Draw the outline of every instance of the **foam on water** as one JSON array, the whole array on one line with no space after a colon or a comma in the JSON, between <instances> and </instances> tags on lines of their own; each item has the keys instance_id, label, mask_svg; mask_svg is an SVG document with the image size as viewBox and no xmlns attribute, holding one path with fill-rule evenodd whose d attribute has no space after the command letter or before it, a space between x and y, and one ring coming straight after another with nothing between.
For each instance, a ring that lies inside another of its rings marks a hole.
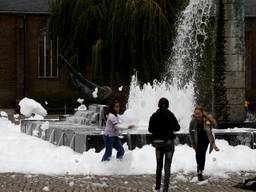
<instances>
[{"instance_id":1,"label":"foam on water","mask_svg":"<svg viewBox=\"0 0 256 192\"><path fill-rule=\"evenodd\" d=\"M130 93L128 103L128 108L133 110L141 120L140 123L141 126L148 124L148 121L153 112L157 110L158 101L161 97L165 97L169 100L170 104L170 109L176 116L180 123L183 128L187 127L187 122L189 122L194 105L193 97L194 91L192 84L188 84L184 89L179 89L177 84L169 84L165 82L160 83L156 81L152 85L148 84L144 84L142 88L138 85L137 77L133 75L130 89Z\"/></svg>"}]
</instances>

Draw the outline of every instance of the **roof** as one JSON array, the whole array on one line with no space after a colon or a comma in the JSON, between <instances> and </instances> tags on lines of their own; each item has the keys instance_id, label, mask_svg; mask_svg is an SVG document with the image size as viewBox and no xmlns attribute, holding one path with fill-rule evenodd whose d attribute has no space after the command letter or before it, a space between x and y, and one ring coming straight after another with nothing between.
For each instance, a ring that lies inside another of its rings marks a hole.
<instances>
[{"instance_id":1,"label":"roof","mask_svg":"<svg viewBox=\"0 0 256 192\"><path fill-rule=\"evenodd\" d=\"M250 17L256 17L256 0L244 0L245 8L245 16Z\"/></svg>"},{"instance_id":2,"label":"roof","mask_svg":"<svg viewBox=\"0 0 256 192\"><path fill-rule=\"evenodd\" d=\"M19 14L23 13L28 14L48 14L49 5L48 4L48 0L0 0L0 13L15 13Z\"/></svg>"}]
</instances>

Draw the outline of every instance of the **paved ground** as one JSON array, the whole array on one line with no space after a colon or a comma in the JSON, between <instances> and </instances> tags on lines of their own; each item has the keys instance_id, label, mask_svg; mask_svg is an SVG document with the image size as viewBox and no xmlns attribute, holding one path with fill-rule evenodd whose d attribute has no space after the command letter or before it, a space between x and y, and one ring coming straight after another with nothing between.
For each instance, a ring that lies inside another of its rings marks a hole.
<instances>
[{"instance_id":1,"label":"paved ground","mask_svg":"<svg viewBox=\"0 0 256 192\"><path fill-rule=\"evenodd\" d=\"M85 176L75 176L71 175L59 176L33 175L29 174L7 173L2 173L0 176L0 192L42 192L46 191L63 192L133 192L153 192L152 187L154 183L154 175L127 176L93 176L89 175ZM241 173L237 174L229 174L230 177L226 179L217 179L209 178L208 180L198 183L193 175L183 175L181 174L172 176L171 187L171 192L241 192L246 191L232 187L235 183L241 182L245 179L254 177L255 173Z\"/></svg>"}]
</instances>

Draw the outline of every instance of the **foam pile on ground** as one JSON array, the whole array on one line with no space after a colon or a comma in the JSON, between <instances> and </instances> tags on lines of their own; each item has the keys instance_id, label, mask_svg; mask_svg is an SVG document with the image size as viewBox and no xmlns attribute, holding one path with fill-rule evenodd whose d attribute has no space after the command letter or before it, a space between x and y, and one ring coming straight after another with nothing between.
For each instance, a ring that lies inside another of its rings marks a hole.
<instances>
[{"instance_id":1,"label":"foam pile on ground","mask_svg":"<svg viewBox=\"0 0 256 192\"><path fill-rule=\"evenodd\" d=\"M32 99L26 97L24 98L19 102L20 110L21 114L26 115L24 116L29 117L34 114L35 115L39 115L45 117L47 115L47 111L43 108L41 104Z\"/></svg>"},{"instance_id":2,"label":"foam pile on ground","mask_svg":"<svg viewBox=\"0 0 256 192\"><path fill-rule=\"evenodd\" d=\"M147 145L140 149L137 148L132 151L128 150L127 144L123 144L126 152L123 160L121 161L114 159L115 151L113 151L113 156L111 161L102 163L101 160L104 150L96 154L94 148L82 154L76 153L70 148L65 146L60 147L38 138L20 133L20 126L15 125L5 118L0 118L0 172L15 172L30 173L53 174L85 174L108 175L127 175L150 174L155 174L155 150L151 145ZM256 170L256 151L246 146L230 146L225 140L217 140L216 142L221 150L207 155L207 159L205 173L211 176L219 178L223 178L227 177L226 172L251 171ZM194 172L195 174L196 169L195 154L192 148L186 145L178 145L175 150L172 167L172 172L184 174Z\"/></svg>"}]
</instances>

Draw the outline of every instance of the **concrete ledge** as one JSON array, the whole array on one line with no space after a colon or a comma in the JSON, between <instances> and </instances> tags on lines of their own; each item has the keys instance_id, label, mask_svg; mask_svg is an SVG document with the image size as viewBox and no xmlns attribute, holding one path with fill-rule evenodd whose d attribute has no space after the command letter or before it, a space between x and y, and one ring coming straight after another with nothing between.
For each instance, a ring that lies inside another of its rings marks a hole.
<instances>
[{"instance_id":1,"label":"concrete ledge","mask_svg":"<svg viewBox=\"0 0 256 192\"><path fill-rule=\"evenodd\" d=\"M225 121L222 121L218 122L218 129L236 128L255 128L255 132L256 130L256 122L240 122L236 121L230 122L232 121L227 122Z\"/></svg>"},{"instance_id":2,"label":"concrete ledge","mask_svg":"<svg viewBox=\"0 0 256 192\"><path fill-rule=\"evenodd\" d=\"M96 152L101 151L104 147L104 142L102 137L101 132L95 133L91 133L85 130L83 131L75 131L72 129L52 128L51 126L46 132L45 137L41 137L39 133L38 137L59 146L67 146L72 148L75 152L82 153L90 149L94 148ZM252 148L255 148L256 136L256 129L252 131L231 132L224 132L220 131L215 133L215 137L218 139L223 139L229 142L230 145L245 145ZM130 150L134 149L138 146L140 148L147 144L151 144L151 134L144 132L146 133L140 134L123 134L121 139L122 143L127 143ZM44 121L31 121L23 120L21 127L21 131L29 135L32 135L33 131L36 130L43 134L43 130L41 130L41 126ZM185 144L190 145L189 133L177 133L175 141L176 144ZM233 124L229 124L225 123L220 124L221 127L235 125L233 121Z\"/></svg>"}]
</instances>

